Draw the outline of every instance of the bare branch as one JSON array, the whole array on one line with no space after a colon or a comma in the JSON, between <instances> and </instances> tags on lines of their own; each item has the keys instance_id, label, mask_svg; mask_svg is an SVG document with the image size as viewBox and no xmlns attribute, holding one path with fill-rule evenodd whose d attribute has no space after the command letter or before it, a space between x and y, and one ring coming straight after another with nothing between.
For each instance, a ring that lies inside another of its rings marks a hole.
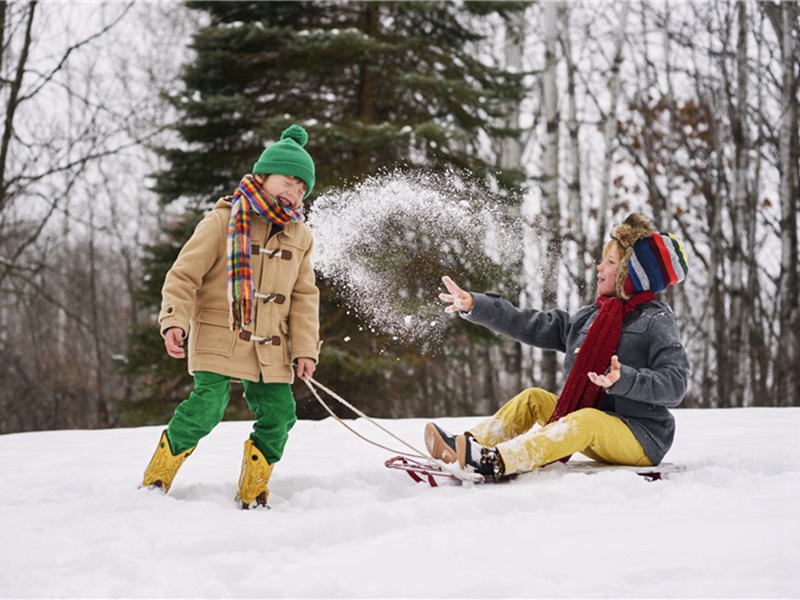
<instances>
[{"instance_id":1,"label":"bare branch","mask_svg":"<svg viewBox=\"0 0 800 600\"><path fill-rule=\"evenodd\" d=\"M2 213L9 199L6 193L6 167L10 143L14 127L14 117L19 104L18 99L32 40L32 28L37 0L32 0L29 4L29 9L23 45L17 64L15 79L11 86L8 102L6 108L6 116L2 140L0 144L0 213Z\"/></svg>"}]
</instances>

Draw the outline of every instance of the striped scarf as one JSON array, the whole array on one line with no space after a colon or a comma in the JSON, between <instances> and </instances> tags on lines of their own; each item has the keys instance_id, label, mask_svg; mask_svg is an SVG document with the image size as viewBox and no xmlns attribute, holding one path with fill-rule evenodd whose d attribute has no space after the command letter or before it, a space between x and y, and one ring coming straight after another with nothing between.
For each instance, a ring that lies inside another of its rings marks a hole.
<instances>
[{"instance_id":1,"label":"striped scarf","mask_svg":"<svg viewBox=\"0 0 800 600\"><path fill-rule=\"evenodd\" d=\"M283 225L302 218L302 212L289 209L282 205L262 188L252 175L246 175L240 182L233 198L227 233L227 254L228 298L231 308L229 323L233 331L240 330L252 321L252 307L253 291L250 246L251 209L274 224Z\"/></svg>"}]
</instances>

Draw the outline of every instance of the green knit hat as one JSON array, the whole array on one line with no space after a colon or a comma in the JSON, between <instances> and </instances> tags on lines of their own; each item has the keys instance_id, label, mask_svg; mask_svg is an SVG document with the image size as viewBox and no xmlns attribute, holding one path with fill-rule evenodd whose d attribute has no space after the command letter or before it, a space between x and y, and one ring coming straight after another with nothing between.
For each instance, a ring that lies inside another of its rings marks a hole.
<instances>
[{"instance_id":1,"label":"green knit hat","mask_svg":"<svg viewBox=\"0 0 800 600\"><path fill-rule=\"evenodd\" d=\"M265 149L253 167L252 174L273 174L295 176L306 182L307 190L304 199L311 193L315 182L315 167L312 158L304 148L308 139L308 135L305 129L298 125L293 124L282 133L281 140Z\"/></svg>"}]
</instances>

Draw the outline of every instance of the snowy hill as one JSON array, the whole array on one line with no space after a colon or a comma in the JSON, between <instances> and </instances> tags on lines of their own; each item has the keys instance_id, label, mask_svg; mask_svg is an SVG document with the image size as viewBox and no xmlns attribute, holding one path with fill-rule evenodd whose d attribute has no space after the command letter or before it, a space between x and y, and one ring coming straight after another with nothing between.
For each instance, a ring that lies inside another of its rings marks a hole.
<instances>
[{"instance_id":1,"label":"snowy hill","mask_svg":"<svg viewBox=\"0 0 800 600\"><path fill-rule=\"evenodd\" d=\"M284 458L273 474L270 511L238 511L233 501L248 422L223 422L185 463L168 497L136 488L162 428L44 432L0 436L0 598L51 598L148 597L371 598L650 597L689 598L800 597L800 527L800 408L754 409L677 410L678 436L667 461L685 464L688 471L661 482L649 482L631 473L578 474L533 473L506 484L429 487L382 466L390 454L363 442L332 420L297 423ZM382 420L381 424L420 447L424 420ZM350 422L359 431L387 443L387 439L364 420ZM454 418L439 421L452 430L464 430L478 419Z\"/></svg>"}]
</instances>

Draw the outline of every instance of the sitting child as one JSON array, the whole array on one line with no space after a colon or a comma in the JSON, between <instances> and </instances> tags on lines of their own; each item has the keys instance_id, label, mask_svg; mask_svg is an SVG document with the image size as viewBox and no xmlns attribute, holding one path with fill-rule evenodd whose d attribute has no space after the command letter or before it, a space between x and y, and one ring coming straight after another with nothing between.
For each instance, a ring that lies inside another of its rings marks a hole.
<instances>
[{"instance_id":1,"label":"sitting child","mask_svg":"<svg viewBox=\"0 0 800 600\"><path fill-rule=\"evenodd\" d=\"M683 246L673 234L656 232L648 218L634 213L614 229L598 269L596 303L582 308L572 315L562 310L541 311L517 308L495 294L473 294L459 288L448 276L442 279L450 293L439 297L450 304L446 312L460 311L462 317L528 345L565 352L564 369L568 376L560 396L539 388L527 389L506 403L498 412L461 435L453 435L431 422L425 426L425 444L434 458L469 468L495 480L529 470L581 453L597 461L619 465L650 466L659 464L672 445L676 423L668 408L680 404L687 389L690 367L671 308L653 295L684 279L688 266Z\"/></svg>"}]
</instances>

